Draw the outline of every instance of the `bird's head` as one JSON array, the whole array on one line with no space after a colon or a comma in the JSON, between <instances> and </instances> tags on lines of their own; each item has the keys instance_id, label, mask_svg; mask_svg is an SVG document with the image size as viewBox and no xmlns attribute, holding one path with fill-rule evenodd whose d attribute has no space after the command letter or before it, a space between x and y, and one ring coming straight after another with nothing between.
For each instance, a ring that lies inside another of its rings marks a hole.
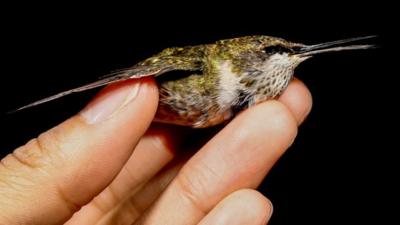
<instances>
[{"instance_id":1,"label":"bird's head","mask_svg":"<svg viewBox=\"0 0 400 225\"><path fill-rule=\"evenodd\" d=\"M304 44L300 43L296 43L287 41L281 38L272 37L268 36L260 36L256 39L257 43L257 47L262 54L264 60L264 64L278 63L285 67L285 65L294 69L298 65L305 60L317 54L331 52L349 50L369 49L374 47L374 45L364 44L353 44L356 42L376 37L374 36L370 36L360 37L345 39L317 44L309 45Z\"/></svg>"}]
</instances>

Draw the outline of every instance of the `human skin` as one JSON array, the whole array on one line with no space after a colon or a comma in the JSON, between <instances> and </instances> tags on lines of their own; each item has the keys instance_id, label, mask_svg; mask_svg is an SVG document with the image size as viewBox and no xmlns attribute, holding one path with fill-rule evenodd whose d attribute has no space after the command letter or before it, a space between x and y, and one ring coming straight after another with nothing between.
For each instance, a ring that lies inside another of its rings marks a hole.
<instances>
[{"instance_id":1,"label":"human skin","mask_svg":"<svg viewBox=\"0 0 400 225\"><path fill-rule=\"evenodd\" d=\"M312 102L310 93L300 80L293 80L280 98L259 104L241 113L192 154L189 154L194 147L183 143L185 137L198 134L187 129L173 126L151 123L157 107L159 93L153 79L147 78L139 80L132 80L108 86L102 91L78 114L28 142L0 161L0 224L161 224L165 225L194 224L267 224L272 212L272 205L267 198L255 190L274 164L291 144L296 136L298 127L310 111Z\"/></svg>"}]
</instances>

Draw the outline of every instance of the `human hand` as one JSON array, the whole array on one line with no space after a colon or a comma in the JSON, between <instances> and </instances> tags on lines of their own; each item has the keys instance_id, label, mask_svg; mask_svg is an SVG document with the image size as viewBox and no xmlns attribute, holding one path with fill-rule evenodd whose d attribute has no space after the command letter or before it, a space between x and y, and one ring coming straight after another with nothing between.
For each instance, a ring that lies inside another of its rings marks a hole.
<instances>
[{"instance_id":1,"label":"human hand","mask_svg":"<svg viewBox=\"0 0 400 225\"><path fill-rule=\"evenodd\" d=\"M192 156L183 156L186 150L181 144L187 132L183 129L165 125L150 125L158 104L158 92L153 80L149 79L125 81L105 88L82 112L27 143L2 160L0 166L0 224L64 224L186 224L266 224L272 212L272 205L263 195L253 189L257 187L273 165L290 145L296 136L297 125L301 123L311 109L311 97L306 87L298 80L293 81L279 100L262 103L243 112L213 137Z\"/></svg>"}]
</instances>

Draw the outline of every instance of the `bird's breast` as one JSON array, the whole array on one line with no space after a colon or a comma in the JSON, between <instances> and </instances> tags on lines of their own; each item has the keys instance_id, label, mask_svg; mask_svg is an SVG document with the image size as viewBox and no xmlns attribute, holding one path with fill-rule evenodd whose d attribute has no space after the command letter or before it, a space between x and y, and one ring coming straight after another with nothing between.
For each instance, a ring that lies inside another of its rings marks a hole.
<instances>
[{"instance_id":1,"label":"bird's breast","mask_svg":"<svg viewBox=\"0 0 400 225\"><path fill-rule=\"evenodd\" d=\"M217 90L218 92L217 97L217 101L222 111L226 110L237 103L239 96L239 88L241 85L241 77L237 74L233 72L233 68L232 64L228 61L223 61L218 64L218 78L219 78L217 86L218 86Z\"/></svg>"}]
</instances>

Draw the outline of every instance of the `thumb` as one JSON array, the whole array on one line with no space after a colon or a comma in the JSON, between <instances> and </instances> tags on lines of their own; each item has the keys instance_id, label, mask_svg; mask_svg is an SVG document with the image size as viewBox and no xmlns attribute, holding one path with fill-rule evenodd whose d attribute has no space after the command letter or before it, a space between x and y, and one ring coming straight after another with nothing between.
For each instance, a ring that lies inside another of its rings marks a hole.
<instances>
[{"instance_id":1,"label":"thumb","mask_svg":"<svg viewBox=\"0 0 400 225\"><path fill-rule=\"evenodd\" d=\"M121 169L131 154L135 146L150 124L156 111L158 100L157 88L153 81L148 79L132 80L111 85L98 94L94 99L82 112L50 130L40 135L4 158L0 165L0 224L59 224L69 219L74 212L87 203L109 184Z\"/></svg>"}]
</instances>

